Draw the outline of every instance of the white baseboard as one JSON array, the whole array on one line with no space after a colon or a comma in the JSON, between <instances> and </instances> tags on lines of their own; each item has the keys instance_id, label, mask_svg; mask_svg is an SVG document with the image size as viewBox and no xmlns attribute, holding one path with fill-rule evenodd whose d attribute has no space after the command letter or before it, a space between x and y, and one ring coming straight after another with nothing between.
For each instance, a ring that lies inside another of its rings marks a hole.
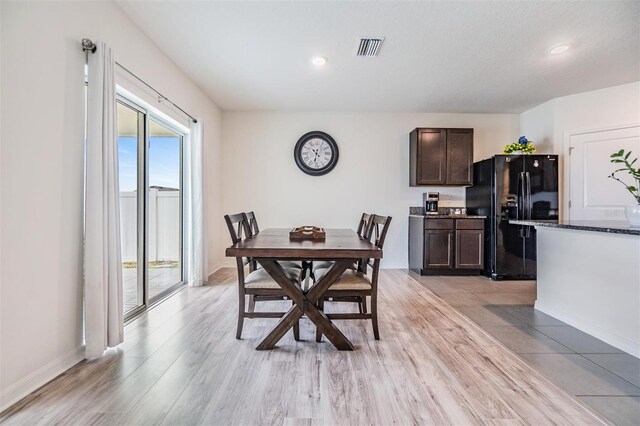
<instances>
[{"instance_id":1,"label":"white baseboard","mask_svg":"<svg viewBox=\"0 0 640 426\"><path fill-rule=\"evenodd\" d=\"M84 359L85 349L84 345L54 360L15 383L0 391L0 412L2 412L31 393L55 378Z\"/></svg>"},{"instance_id":2,"label":"white baseboard","mask_svg":"<svg viewBox=\"0 0 640 426\"><path fill-rule=\"evenodd\" d=\"M223 261L222 261L209 268L208 275L209 276L220 269L226 267L231 267L235 268L236 264L235 259L228 259Z\"/></svg>"},{"instance_id":3,"label":"white baseboard","mask_svg":"<svg viewBox=\"0 0 640 426\"><path fill-rule=\"evenodd\" d=\"M606 330L599 326L571 315L569 315L551 307L545 305L539 301L536 301L534 307L538 310L582 331L615 347L636 357L640 357L640 343L619 335L609 330Z\"/></svg>"}]
</instances>

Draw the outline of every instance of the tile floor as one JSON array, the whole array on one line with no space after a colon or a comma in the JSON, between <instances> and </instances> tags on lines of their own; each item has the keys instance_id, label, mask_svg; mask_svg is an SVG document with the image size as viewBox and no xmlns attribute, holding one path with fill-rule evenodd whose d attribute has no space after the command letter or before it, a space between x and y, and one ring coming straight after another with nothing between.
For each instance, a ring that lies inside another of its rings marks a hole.
<instances>
[{"instance_id":1,"label":"tile floor","mask_svg":"<svg viewBox=\"0 0 640 426\"><path fill-rule=\"evenodd\" d=\"M577 397L616 425L640 425L640 360L533 308L536 296L536 283L532 281L509 281L495 282L483 277L442 277L420 276L410 271L413 277L508 347L558 386Z\"/></svg>"}]
</instances>

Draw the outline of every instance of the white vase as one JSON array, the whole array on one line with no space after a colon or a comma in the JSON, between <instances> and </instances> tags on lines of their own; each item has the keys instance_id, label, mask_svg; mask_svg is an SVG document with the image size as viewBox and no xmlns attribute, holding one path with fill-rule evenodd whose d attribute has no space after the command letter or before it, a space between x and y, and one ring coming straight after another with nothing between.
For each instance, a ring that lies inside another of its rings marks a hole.
<instances>
[{"instance_id":1,"label":"white vase","mask_svg":"<svg viewBox=\"0 0 640 426\"><path fill-rule=\"evenodd\" d=\"M632 227L640 227L640 204L637 204L639 205L625 207L625 211L627 219L629 223Z\"/></svg>"}]
</instances>

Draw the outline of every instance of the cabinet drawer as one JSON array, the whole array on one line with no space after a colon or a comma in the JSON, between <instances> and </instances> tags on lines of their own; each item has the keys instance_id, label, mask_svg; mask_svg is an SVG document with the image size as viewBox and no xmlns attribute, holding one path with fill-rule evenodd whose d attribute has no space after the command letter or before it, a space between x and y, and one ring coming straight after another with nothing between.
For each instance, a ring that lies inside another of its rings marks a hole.
<instances>
[{"instance_id":1,"label":"cabinet drawer","mask_svg":"<svg viewBox=\"0 0 640 426\"><path fill-rule=\"evenodd\" d=\"M425 229L435 229L452 230L454 229L453 224L453 219L425 219Z\"/></svg>"},{"instance_id":2,"label":"cabinet drawer","mask_svg":"<svg viewBox=\"0 0 640 426\"><path fill-rule=\"evenodd\" d=\"M482 219L457 219L456 222L456 229L467 229L480 230L484 230L484 220Z\"/></svg>"}]
</instances>

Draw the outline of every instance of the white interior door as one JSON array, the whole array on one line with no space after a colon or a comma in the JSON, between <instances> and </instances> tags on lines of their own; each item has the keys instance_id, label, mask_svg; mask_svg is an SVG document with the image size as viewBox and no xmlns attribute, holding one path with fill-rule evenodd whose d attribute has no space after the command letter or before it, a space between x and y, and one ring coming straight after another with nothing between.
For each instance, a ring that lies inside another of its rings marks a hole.
<instances>
[{"instance_id":1,"label":"white interior door","mask_svg":"<svg viewBox=\"0 0 640 426\"><path fill-rule=\"evenodd\" d=\"M625 220L624 206L633 205L635 201L629 192L619 183L607 177L621 165L610 163L610 155L622 149L626 151L632 151L631 158L640 157L640 125L596 131L570 135L570 201L569 216L570 220ZM630 184L632 180L625 173L621 172L616 176Z\"/></svg>"}]
</instances>

